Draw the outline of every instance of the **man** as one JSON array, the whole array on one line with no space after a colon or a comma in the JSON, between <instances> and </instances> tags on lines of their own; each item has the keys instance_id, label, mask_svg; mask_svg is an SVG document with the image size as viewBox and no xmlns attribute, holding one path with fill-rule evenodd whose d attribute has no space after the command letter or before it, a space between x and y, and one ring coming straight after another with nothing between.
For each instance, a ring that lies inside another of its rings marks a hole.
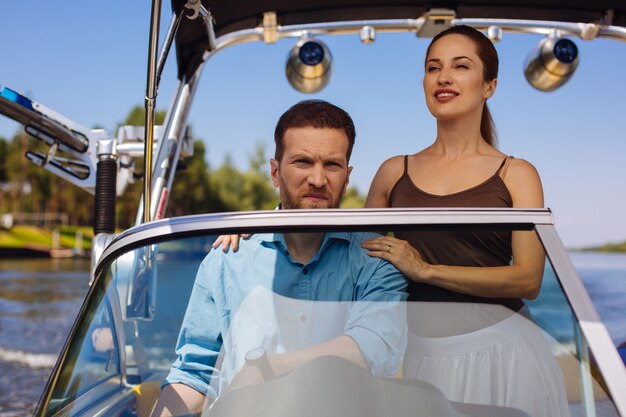
<instances>
[{"instance_id":1,"label":"man","mask_svg":"<svg viewBox=\"0 0 626 417\"><path fill-rule=\"evenodd\" d=\"M153 415L176 415L199 411L207 396L214 400L219 390L210 383L218 375L233 387L260 382L272 375L282 375L301 365L323 356L336 356L368 369L375 375L389 376L395 373L405 347L404 312L398 305L406 299L406 280L396 269L385 261L368 256L359 244L372 235L360 233L289 233L285 234L257 234L241 242L239 250L229 253L213 249L200 266L177 344L178 358L166 380ZM271 162L271 175L274 186L279 188L282 209L337 208L348 184L351 168L348 164L355 137L354 123L346 112L324 101L311 100L298 103L281 116L275 131L276 152ZM240 332L243 342L229 333L239 327L248 305L257 305L269 292L272 305L270 314L297 316L290 322L298 336L286 342L282 334L253 338L259 328L267 325L266 312L251 313L253 325ZM308 314L293 313L311 307L310 303L319 301L355 302L349 309L337 309L337 314L325 312L331 322L327 327L339 326L334 336L319 336L310 327ZM220 350L227 352L218 359ZM274 354L268 355L268 346Z\"/></svg>"}]
</instances>

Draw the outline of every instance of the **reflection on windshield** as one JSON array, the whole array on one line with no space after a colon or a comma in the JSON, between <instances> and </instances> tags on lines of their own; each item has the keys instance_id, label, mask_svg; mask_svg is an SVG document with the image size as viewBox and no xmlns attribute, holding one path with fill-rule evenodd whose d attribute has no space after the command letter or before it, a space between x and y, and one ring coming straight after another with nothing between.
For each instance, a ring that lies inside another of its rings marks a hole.
<instances>
[{"instance_id":1,"label":"reflection on windshield","mask_svg":"<svg viewBox=\"0 0 626 417\"><path fill-rule=\"evenodd\" d=\"M112 381L120 372L120 363L119 350L115 349L114 341L115 335L112 314L108 303L105 298L100 298L101 304L95 304L96 308L87 313L84 320L78 326L73 346L69 353L68 358L62 370L59 382L55 387L50 412L59 410L75 398L102 384L116 384Z\"/></svg>"},{"instance_id":2,"label":"reflection on windshield","mask_svg":"<svg viewBox=\"0 0 626 417\"><path fill-rule=\"evenodd\" d=\"M461 402L498 405L520 409L532 416L569 416L570 412L566 397L564 378L550 349L550 345L557 346L557 342L548 335L543 334L530 318L527 308L516 313L500 305L456 303L410 303L409 308L409 319L410 327L409 346L404 357L404 377L412 379L427 381L438 387L448 399ZM455 323L451 327L445 323Z\"/></svg>"},{"instance_id":3,"label":"reflection on windshield","mask_svg":"<svg viewBox=\"0 0 626 417\"><path fill-rule=\"evenodd\" d=\"M550 264L546 263L540 295L517 312L498 304L459 302L405 302L404 285L398 285L396 271L379 262L374 266L353 257L317 259L318 266L266 257L263 262L241 262L227 274L225 260L238 254L210 251L213 235L151 245L152 275L138 274L138 258L145 257L146 248L138 248L115 259L104 272L110 279L97 280L89 307L59 375L47 415L66 407L69 416L85 412L85 408L67 406L84 394L109 398L106 390L98 391L111 375L120 379L113 402L141 417L150 417L161 394L161 386L174 374L192 369L205 383L188 382L187 386L208 397L201 407L204 416L291 415L494 416L574 416L581 415L618 416L617 412L593 368L586 374L580 336L573 315ZM139 288L137 277L150 292L151 314L128 314L129 294ZM327 251L350 241L339 235L327 241ZM222 307L208 310L207 300ZM314 355L307 354L321 345L323 349ZM264 243L280 246L280 239ZM298 279L287 278L297 270ZM195 325L199 330L192 334L189 329ZM115 332L123 328L123 338Z\"/></svg>"},{"instance_id":4,"label":"reflection on windshield","mask_svg":"<svg viewBox=\"0 0 626 417\"><path fill-rule=\"evenodd\" d=\"M380 331L372 339L360 338L358 343L362 353L369 350L371 359L368 363L373 373L385 376L392 376L399 371L401 357L406 345L405 304L400 302L321 302L297 300L281 296L259 286L251 291L231 316L229 329L223 338L223 345L217 360L220 365L218 383L213 378L212 383L217 392L222 392L224 387L229 385L250 359L245 355L259 347L269 356L285 354L300 351L332 340L355 329L371 332Z\"/></svg>"}]
</instances>

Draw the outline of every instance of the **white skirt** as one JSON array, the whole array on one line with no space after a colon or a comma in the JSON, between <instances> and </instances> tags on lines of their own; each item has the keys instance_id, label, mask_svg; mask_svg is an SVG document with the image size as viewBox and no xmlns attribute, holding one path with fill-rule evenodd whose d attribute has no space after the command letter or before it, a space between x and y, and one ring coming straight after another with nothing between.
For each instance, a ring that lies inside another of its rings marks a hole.
<instances>
[{"instance_id":1,"label":"white skirt","mask_svg":"<svg viewBox=\"0 0 626 417\"><path fill-rule=\"evenodd\" d=\"M506 310L502 312L504 320L465 334L441 337L423 337L410 332L404 361L403 377L426 381L438 387L450 401L512 407L523 410L532 417L569 417L570 413L562 373L548 345L543 332L533 322L522 316ZM442 323L440 313L438 318L432 314L422 315L425 311L420 312L421 322L427 317ZM494 316L492 309L505 308L501 306L487 306L490 318ZM446 308L441 304L435 310Z\"/></svg>"}]
</instances>

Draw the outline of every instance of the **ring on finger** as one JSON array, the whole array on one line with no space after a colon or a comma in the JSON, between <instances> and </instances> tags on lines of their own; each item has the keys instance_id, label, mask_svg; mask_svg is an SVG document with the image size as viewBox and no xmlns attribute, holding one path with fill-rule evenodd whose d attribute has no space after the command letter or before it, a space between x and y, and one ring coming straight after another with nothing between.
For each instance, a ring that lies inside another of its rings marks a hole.
<instances>
[{"instance_id":1,"label":"ring on finger","mask_svg":"<svg viewBox=\"0 0 626 417\"><path fill-rule=\"evenodd\" d=\"M387 248L387 252L390 253L391 247L392 246L388 244Z\"/></svg>"}]
</instances>

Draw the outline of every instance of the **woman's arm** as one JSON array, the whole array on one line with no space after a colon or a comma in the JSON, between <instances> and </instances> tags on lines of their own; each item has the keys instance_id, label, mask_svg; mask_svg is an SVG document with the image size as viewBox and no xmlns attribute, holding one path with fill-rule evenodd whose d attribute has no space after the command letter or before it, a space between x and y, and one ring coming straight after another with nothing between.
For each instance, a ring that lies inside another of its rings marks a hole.
<instances>
[{"instance_id":1,"label":"woman's arm","mask_svg":"<svg viewBox=\"0 0 626 417\"><path fill-rule=\"evenodd\" d=\"M389 261L413 281L426 283L469 295L488 297L521 298L534 298L538 295L543 274L545 258L543 249L534 231L513 231L512 236L513 261L511 265L498 267L470 267L439 265L431 265L425 262L417 251L405 241L390 237L382 237L373 239L364 243L363 247L370 251L370 255ZM524 160L513 159L505 180L513 201L513 207L522 208L543 207L543 193L539 176L533 166Z\"/></svg>"},{"instance_id":2,"label":"woman's arm","mask_svg":"<svg viewBox=\"0 0 626 417\"><path fill-rule=\"evenodd\" d=\"M382 163L377 172L371 184L365 204L365 208L384 208L389 207L389 195L394 185L402 175L403 171L404 157L400 155L391 158Z\"/></svg>"}]
</instances>

